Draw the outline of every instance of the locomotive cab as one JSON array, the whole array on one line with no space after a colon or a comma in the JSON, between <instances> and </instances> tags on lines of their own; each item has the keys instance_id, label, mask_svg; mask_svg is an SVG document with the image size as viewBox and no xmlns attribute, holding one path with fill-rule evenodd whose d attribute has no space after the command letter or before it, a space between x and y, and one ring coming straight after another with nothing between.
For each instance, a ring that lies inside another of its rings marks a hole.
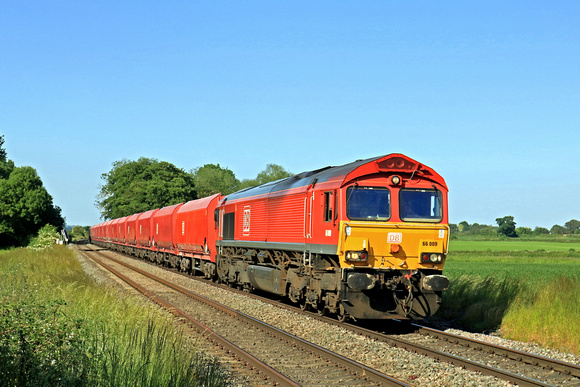
<instances>
[{"instance_id":1,"label":"locomotive cab","mask_svg":"<svg viewBox=\"0 0 580 387\"><path fill-rule=\"evenodd\" d=\"M442 291L448 288L449 280L441 274L448 248L449 230L447 223L447 188L443 180L431 170L401 155L394 155L376 162L377 169L370 173L357 175L342 188L344 215L339 227L340 238L338 255L342 272L340 300L346 313L355 318L366 319L403 318L420 319L430 316L438 309Z\"/></svg>"}]
</instances>

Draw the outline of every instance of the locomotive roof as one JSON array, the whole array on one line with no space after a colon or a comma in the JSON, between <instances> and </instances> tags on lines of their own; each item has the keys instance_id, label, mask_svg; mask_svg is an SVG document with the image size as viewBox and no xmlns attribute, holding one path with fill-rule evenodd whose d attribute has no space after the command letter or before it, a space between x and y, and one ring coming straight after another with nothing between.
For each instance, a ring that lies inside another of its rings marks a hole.
<instances>
[{"instance_id":1,"label":"locomotive roof","mask_svg":"<svg viewBox=\"0 0 580 387\"><path fill-rule=\"evenodd\" d=\"M226 196L224 199L229 201L254 196L266 195L275 192L303 187L307 187L314 183L318 184L332 180L341 180L340 186L346 183L353 177L359 177L371 173L376 173L385 170L380 164L391 159L401 159L408 160L406 167L413 166L413 170L408 169L399 171L399 173L413 173L417 172L428 178L433 180L445 187L447 187L442 177L433 170L408 157L401 154L392 154L384 156L380 156L362 160L358 160L341 166L329 166L311 171L303 172L293 176L261 185L244 189ZM354 174L352 173L361 167L363 167Z\"/></svg>"}]
</instances>

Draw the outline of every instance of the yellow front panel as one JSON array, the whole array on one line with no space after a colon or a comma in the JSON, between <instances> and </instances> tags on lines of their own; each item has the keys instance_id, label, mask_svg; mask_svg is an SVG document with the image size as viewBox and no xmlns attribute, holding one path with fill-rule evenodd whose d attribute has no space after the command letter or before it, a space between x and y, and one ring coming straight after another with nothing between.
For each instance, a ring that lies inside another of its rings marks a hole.
<instances>
[{"instance_id":1,"label":"yellow front panel","mask_svg":"<svg viewBox=\"0 0 580 387\"><path fill-rule=\"evenodd\" d=\"M339 252L341 267L364 267L389 268L411 270L422 268L437 269L442 270L444 262L436 264L430 263L421 264L418 257L422 253L439 253L446 254L448 245L449 229L447 225L437 224L430 224L371 222L350 222L341 222L340 229L340 239ZM359 251L366 250L369 255L368 262L350 262L345 260L345 251ZM346 232L346 228L350 226L350 236Z\"/></svg>"}]
</instances>

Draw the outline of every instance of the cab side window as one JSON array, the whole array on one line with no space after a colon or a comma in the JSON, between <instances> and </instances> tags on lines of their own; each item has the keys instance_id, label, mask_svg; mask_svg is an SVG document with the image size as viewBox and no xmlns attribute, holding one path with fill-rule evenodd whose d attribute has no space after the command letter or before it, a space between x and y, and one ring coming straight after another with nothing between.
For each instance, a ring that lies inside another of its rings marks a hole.
<instances>
[{"instance_id":1,"label":"cab side window","mask_svg":"<svg viewBox=\"0 0 580 387\"><path fill-rule=\"evenodd\" d=\"M324 222L328 222L333 220L334 206L333 192L324 192Z\"/></svg>"}]
</instances>

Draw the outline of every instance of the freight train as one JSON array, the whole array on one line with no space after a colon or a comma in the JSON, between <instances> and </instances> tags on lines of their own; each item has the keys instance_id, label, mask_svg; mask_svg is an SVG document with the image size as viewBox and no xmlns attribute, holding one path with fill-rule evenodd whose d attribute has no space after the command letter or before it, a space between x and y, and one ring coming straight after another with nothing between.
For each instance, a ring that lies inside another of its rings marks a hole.
<instances>
[{"instance_id":1,"label":"freight train","mask_svg":"<svg viewBox=\"0 0 580 387\"><path fill-rule=\"evenodd\" d=\"M391 154L341 165L323 168L225 195L217 194L208 197L107 221L92 227L90 233L92 243L172 267L188 273L201 275L249 291L259 290L279 295L305 308L336 315L340 319L392 319L419 320L430 316L438 309L443 291L449 287L449 279L442 275L449 244L447 201L448 188L443 178L431 168L402 154Z\"/></svg>"}]
</instances>

